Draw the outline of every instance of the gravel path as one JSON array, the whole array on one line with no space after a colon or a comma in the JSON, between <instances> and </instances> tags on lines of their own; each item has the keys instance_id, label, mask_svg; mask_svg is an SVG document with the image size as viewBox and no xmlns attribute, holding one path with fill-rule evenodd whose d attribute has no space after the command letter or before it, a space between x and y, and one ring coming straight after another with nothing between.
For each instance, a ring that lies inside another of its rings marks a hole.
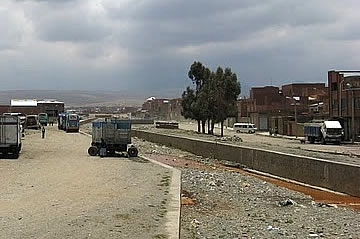
<instances>
[{"instance_id":1,"label":"gravel path","mask_svg":"<svg viewBox=\"0 0 360 239\"><path fill-rule=\"evenodd\" d=\"M185 239L204 238L313 238L360 238L360 212L346 207L340 207L313 201L311 197L303 194L286 189L247 175L218 168L213 165L214 160L200 157L175 149L148 142L135 138L134 141L142 153L154 159L160 159L173 165L182 171L182 199L181 238ZM183 165L176 162L187 158L188 162L201 163L195 166L187 163Z\"/></svg>"},{"instance_id":2,"label":"gravel path","mask_svg":"<svg viewBox=\"0 0 360 239\"><path fill-rule=\"evenodd\" d=\"M105 158L91 157L87 155L87 149L90 144L90 138L79 134L68 134L62 131L58 131L55 127L47 127L47 139L41 139L39 132L33 131L27 134L23 142L23 149L18 160L0 160L0 173L2 177L0 188L0 238L137 238L166 238L165 223L166 206L168 201L168 182L170 178L170 171L162 167L137 158L130 160L126 158Z\"/></svg>"}]
</instances>

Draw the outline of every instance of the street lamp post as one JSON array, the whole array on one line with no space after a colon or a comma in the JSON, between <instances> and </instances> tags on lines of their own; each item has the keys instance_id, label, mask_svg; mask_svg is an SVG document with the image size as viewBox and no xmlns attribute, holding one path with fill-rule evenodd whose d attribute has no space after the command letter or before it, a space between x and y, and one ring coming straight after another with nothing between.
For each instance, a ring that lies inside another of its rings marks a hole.
<instances>
[{"instance_id":1,"label":"street lamp post","mask_svg":"<svg viewBox=\"0 0 360 239\"><path fill-rule=\"evenodd\" d=\"M356 142L355 141L355 116L354 118L355 112L355 105L354 92L355 91L351 90L352 106L351 113L352 121L351 126L352 124L352 143Z\"/></svg>"},{"instance_id":2,"label":"street lamp post","mask_svg":"<svg viewBox=\"0 0 360 239\"><path fill-rule=\"evenodd\" d=\"M346 90L350 90L351 92L351 135L352 143L356 142L355 141L355 103L354 92L353 85L349 82L347 82L346 85Z\"/></svg>"}]
</instances>

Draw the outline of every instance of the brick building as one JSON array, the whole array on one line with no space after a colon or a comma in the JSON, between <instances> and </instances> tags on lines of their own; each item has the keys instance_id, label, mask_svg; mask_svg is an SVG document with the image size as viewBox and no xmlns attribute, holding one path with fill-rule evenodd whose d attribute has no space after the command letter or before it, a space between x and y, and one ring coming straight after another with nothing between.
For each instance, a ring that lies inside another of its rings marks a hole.
<instances>
[{"instance_id":1,"label":"brick building","mask_svg":"<svg viewBox=\"0 0 360 239\"><path fill-rule=\"evenodd\" d=\"M327 88L325 83L302 83L300 84L291 84L283 85L281 88L273 86L257 87L250 89L250 99L240 99L237 104L238 108L238 121L246 122L251 122L255 124L259 130L268 130L271 128L276 128L281 129L281 133L290 135L296 130L296 126L291 126L290 122L305 122L312 118L322 118L327 117L328 112L327 108L328 104Z\"/></svg>"},{"instance_id":2,"label":"brick building","mask_svg":"<svg viewBox=\"0 0 360 239\"><path fill-rule=\"evenodd\" d=\"M329 111L330 117L334 119L338 119L344 127L345 139L348 140L352 139L355 140L360 134L360 71L328 71L328 83L329 87L328 91L329 97Z\"/></svg>"},{"instance_id":3,"label":"brick building","mask_svg":"<svg viewBox=\"0 0 360 239\"><path fill-rule=\"evenodd\" d=\"M181 104L182 100L181 98L169 99L158 99L154 97L150 97L143 103L142 110L145 110L151 118L163 120L178 120L182 119L181 112Z\"/></svg>"}]
</instances>

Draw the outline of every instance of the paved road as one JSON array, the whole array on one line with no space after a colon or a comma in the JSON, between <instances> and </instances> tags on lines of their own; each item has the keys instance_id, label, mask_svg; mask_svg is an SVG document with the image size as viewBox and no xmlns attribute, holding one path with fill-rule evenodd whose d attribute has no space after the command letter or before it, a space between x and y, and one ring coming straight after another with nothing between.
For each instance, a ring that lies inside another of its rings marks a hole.
<instances>
[{"instance_id":1,"label":"paved road","mask_svg":"<svg viewBox=\"0 0 360 239\"><path fill-rule=\"evenodd\" d=\"M138 158L131 160L124 158L105 158L91 157L86 154L91 139L80 134L68 134L58 130L54 127L48 127L46 140L41 138L39 133L32 133L26 136L22 146L24 146L19 159L15 160L0 159L0 173L1 177L0 192L0 238L162 238L166 238L166 206L169 202L168 188L171 175L170 170Z\"/></svg>"},{"instance_id":2,"label":"paved road","mask_svg":"<svg viewBox=\"0 0 360 239\"><path fill-rule=\"evenodd\" d=\"M301 144L299 140L292 140L284 138L273 137L255 134L237 133L229 129L224 129L224 136L233 136L235 135L241 138L244 142L237 142L227 141L225 142L251 147L264 149L287 153L319 158L337 162L350 163L348 164L360 165L360 149L359 145L335 145L329 144L325 145L319 144ZM186 130L196 131L198 126L194 123L184 123L186 122L180 124L180 128ZM210 136L201 134L194 134L190 136L193 137L193 136L207 139L214 139ZM171 134L187 134L181 131L169 130L165 133ZM220 133L220 129L216 128L214 133L218 134ZM165 130L161 131L165 132Z\"/></svg>"}]
</instances>

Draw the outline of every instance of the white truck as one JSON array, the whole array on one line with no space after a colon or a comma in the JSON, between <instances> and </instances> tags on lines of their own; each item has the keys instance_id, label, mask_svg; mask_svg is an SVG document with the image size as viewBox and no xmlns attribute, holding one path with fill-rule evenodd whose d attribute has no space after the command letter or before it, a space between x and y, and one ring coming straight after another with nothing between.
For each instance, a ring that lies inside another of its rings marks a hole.
<instances>
[{"instance_id":1,"label":"white truck","mask_svg":"<svg viewBox=\"0 0 360 239\"><path fill-rule=\"evenodd\" d=\"M19 117L15 116L12 116L7 115L3 116L0 116L0 153L4 156L8 155L9 153L11 154L16 158L18 157L21 150L21 137L22 135L20 121Z\"/></svg>"},{"instance_id":2,"label":"white truck","mask_svg":"<svg viewBox=\"0 0 360 239\"><path fill-rule=\"evenodd\" d=\"M330 121L326 121L313 123L306 123L304 126L304 135L310 143L319 142L323 143L321 144L326 144L327 142L331 142L336 144L340 144L341 141L344 133L344 131L339 121L335 121L334 120Z\"/></svg>"}]
</instances>

